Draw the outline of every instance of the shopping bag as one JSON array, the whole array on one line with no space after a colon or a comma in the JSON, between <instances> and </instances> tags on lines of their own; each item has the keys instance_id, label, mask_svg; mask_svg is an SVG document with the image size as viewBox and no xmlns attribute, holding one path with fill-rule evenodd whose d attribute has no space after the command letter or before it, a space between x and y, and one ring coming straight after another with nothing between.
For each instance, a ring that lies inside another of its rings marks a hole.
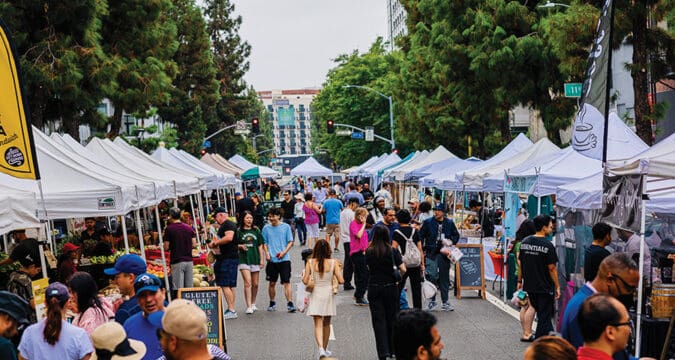
<instances>
[{"instance_id":1,"label":"shopping bag","mask_svg":"<svg viewBox=\"0 0 675 360\"><path fill-rule=\"evenodd\" d=\"M300 312L304 312L308 304L309 297L309 293L307 293L305 289L305 285L301 282L300 282L296 284L296 293L295 304L298 309Z\"/></svg>"}]
</instances>

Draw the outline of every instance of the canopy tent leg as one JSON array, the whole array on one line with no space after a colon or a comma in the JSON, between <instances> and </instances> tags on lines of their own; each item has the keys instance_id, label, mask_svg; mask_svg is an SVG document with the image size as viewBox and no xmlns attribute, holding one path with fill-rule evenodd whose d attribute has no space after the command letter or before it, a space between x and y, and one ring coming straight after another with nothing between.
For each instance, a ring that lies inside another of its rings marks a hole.
<instances>
[{"instance_id":1,"label":"canopy tent leg","mask_svg":"<svg viewBox=\"0 0 675 360\"><path fill-rule=\"evenodd\" d=\"M54 254L55 254L56 245L56 239L55 234L53 234L54 225L53 220L48 220L47 223L48 226L47 231L48 231L46 235L47 242L50 246L50 247Z\"/></svg>"},{"instance_id":2,"label":"canopy tent leg","mask_svg":"<svg viewBox=\"0 0 675 360\"><path fill-rule=\"evenodd\" d=\"M139 245L141 253L141 257L145 260L146 260L144 242L140 216L140 210L136 209L135 212L136 223L138 238L139 236Z\"/></svg>"},{"instance_id":3,"label":"canopy tent leg","mask_svg":"<svg viewBox=\"0 0 675 360\"><path fill-rule=\"evenodd\" d=\"M537 197L537 215L541 215L541 197Z\"/></svg>"},{"instance_id":4,"label":"canopy tent leg","mask_svg":"<svg viewBox=\"0 0 675 360\"><path fill-rule=\"evenodd\" d=\"M193 219L193 225L197 239L198 245L199 243L201 248L201 240L197 223L197 215L195 211L193 196L191 195L189 196Z\"/></svg>"},{"instance_id":5,"label":"canopy tent leg","mask_svg":"<svg viewBox=\"0 0 675 360\"><path fill-rule=\"evenodd\" d=\"M639 264L639 272L640 274L638 287L637 312L637 320L635 325L636 329L635 344L635 357L640 359L641 335L642 306L643 300L643 296L644 280L645 276L650 276L650 274L644 274L644 267L645 235L646 213L646 200L644 195L641 201L641 218ZM646 180L643 175L642 182L642 193L645 194L647 190L646 185Z\"/></svg>"},{"instance_id":6,"label":"canopy tent leg","mask_svg":"<svg viewBox=\"0 0 675 360\"><path fill-rule=\"evenodd\" d=\"M3 234L3 242L4 248L3 248L5 253L9 254L8 245L7 234Z\"/></svg>"},{"instance_id":7,"label":"canopy tent leg","mask_svg":"<svg viewBox=\"0 0 675 360\"><path fill-rule=\"evenodd\" d=\"M125 246L125 250L126 254L129 254L129 244L127 231L126 222L126 215L122 214L124 215L121 215L121 221L123 233L124 242Z\"/></svg>"},{"instance_id":8,"label":"canopy tent leg","mask_svg":"<svg viewBox=\"0 0 675 360\"><path fill-rule=\"evenodd\" d=\"M162 259L162 264L164 272L164 277L166 293L170 303L171 299L171 293L168 279L169 275L167 269L165 252L163 246L163 237L161 228L161 224L159 211L158 207L155 207L155 213L157 225L159 239L160 247L160 251Z\"/></svg>"},{"instance_id":9,"label":"canopy tent leg","mask_svg":"<svg viewBox=\"0 0 675 360\"><path fill-rule=\"evenodd\" d=\"M41 267L42 273L44 278L48 278L47 265L44 249L42 243L38 245L40 259L41 261ZM48 226L46 221L46 227Z\"/></svg>"},{"instance_id":10,"label":"canopy tent leg","mask_svg":"<svg viewBox=\"0 0 675 360\"><path fill-rule=\"evenodd\" d=\"M200 222L196 224L196 232L200 232L199 225L201 222L202 228L203 229L205 229L206 214L204 212L204 206L200 197L198 197L198 202L200 218ZM201 238L203 238L204 242L199 241L200 246L200 250L207 251L205 242L206 238L206 237L205 233L201 233Z\"/></svg>"},{"instance_id":11,"label":"canopy tent leg","mask_svg":"<svg viewBox=\"0 0 675 360\"><path fill-rule=\"evenodd\" d=\"M216 192L217 198L217 202L219 208L221 205L220 189L217 189Z\"/></svg>"}]
</instances>

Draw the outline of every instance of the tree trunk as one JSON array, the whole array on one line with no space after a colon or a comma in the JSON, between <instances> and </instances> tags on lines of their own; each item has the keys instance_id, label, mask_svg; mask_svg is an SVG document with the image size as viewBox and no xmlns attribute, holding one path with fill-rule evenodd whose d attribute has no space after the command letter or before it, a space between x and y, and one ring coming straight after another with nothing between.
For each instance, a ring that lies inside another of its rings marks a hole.
<instances>
[{"instance_id":1,"label":"tree trunk","mask_svg":"<svg viewBox=\"0 0 675 360\"><path fill-rule=\"evenodd\" d=\"M635 125L637 134L646 144L651 145L653 142L651 116L651 110L648 101L649 82L648 77L648 52L646 43L647 27L647 9L643 2L636 2L633 6L633 53L632 60L633 64L632 71L634 98Z\"/></svg>"},{"instance_id":2,"label":"tree trunk","mask_svg":"<svg viewBox=\"0 0 675 360\"><path fill-rule=\"evenodd\" d=\"M63 127L67 134L68 134L73 137L73 138L79 142L80 141L79 126L79 122L75 119L69 118L71 119L65 119L65 117L62 121Z\"/></svg>"},{"instance_id":3,"label":"tree trunk","mask_svg":"<svg viewBox=\"0 0 675 360\"><path fill-rule=\"evenodd\" d=\"M116 106L113 108L115 109L113 114L110 120L110 130L106 135L107 138L114 138L118 136L120 132L122 121L122 115L123 111L120 107Z\"/></svg>"}]
</instances>

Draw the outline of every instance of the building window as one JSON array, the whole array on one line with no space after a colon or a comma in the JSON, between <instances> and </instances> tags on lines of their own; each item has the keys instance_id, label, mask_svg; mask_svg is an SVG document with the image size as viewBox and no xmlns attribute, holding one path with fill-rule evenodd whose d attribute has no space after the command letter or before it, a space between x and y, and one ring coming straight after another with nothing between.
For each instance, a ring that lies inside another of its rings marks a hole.
<instances>
[{"instance_id":1,"label":"building window","mask_svg":"<svg viewBox=\"0 0 675 360\"><path fill-rule=\"evenodd\" d=\"M97 111L104 115L104 116L108 116L108 108L106 103L100 103L97 108Z\"/></svg>"},{"instance_id":2,"label":"building window","mask_svg":"<svg viewBox=\"0 0 675 360\"><path fill-rule=\"evenodd\" d=\"M271 114L272 113L274 112L274 108L273 105L268 105L268 110Z\"/></svg>"},{"instance_id":3,"label":"building window","mask_svg":"<svg viewBox=\"0 0 675 360\"><path fill-rule=\"evenodd\" d=\"M285 132L283 131L279 131L279 136L280 138L284 138L285 136Z\"/></svg>"},{"instance_id":4,"label":"building window","mask_svg":"<svg viewBox=\"0 0 675 360\"><path fill-rule=\"evenodd\" d=\"M299 124L299 128L301 129L305 129L306 127L304 120L303 122L302 120Z\"/></svg>"},{"instance_id":5,"label":"building window","mask_svg":"<svg viewBox=\"0 0 675 360\"><path fill-rule=\"evenodd\" d=\"M290 152L293 156L294 155L296 154L296 149L295 147L291 147Z\"/></svg>"}]
</instances>

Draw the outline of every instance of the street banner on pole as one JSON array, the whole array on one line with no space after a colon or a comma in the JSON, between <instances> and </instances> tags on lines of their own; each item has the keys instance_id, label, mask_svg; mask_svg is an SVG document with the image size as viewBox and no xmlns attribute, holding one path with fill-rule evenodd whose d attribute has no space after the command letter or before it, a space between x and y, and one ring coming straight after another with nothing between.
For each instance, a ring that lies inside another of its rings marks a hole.
<instances>
[{"instance_id":1,"label":"street banner on pole","mask_svg":"<svg viewBox=\"0 0 675 360\"><path fill-rule=\"evenodd\" d=\"M606 144L609 103L609 76L611 76L611 47L613 4L613 0L605 0L599 20L595 40L591 51L589 55L586 76L582 88L580 107L575 120L572 143L575 150L583 155L606 162Z\"/></svg>"},{"instance_id":2,"label":"street banner on pole","mask_svg":"<svg viewBox=\"0 0 675 360\"><path fill-rule=\"evenodd\" d=\"M21 82L21 75L16 51L6 24L0 19L0 95L0 145L0 172L19 178L39 180L39 173L32 133L31 123L29 119L28 102L22 93Z\"/></svg>"}]
</instances>

